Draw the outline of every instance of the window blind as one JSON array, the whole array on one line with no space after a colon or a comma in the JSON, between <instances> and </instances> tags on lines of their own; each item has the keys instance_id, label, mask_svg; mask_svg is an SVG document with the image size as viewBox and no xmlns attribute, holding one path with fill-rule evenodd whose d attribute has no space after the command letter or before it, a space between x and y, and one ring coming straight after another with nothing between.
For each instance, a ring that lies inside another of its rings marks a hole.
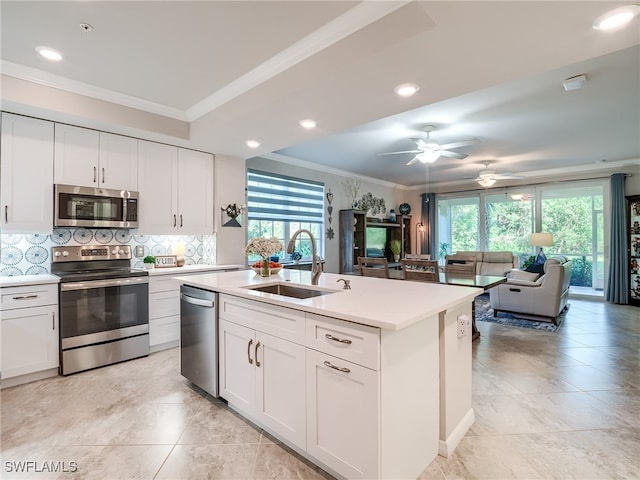
<instances>
[{"instance_id":1,"label":"window blind","mask_svg":"<svg viewBox=\"0 0 640 480\"><path fill-rule=\"evenodd\" d=\"M247 176L247 212L249 220L258 220L323 223L324 199L324 184L275 174L249 170Z\"/></svg>"}]
</instances>

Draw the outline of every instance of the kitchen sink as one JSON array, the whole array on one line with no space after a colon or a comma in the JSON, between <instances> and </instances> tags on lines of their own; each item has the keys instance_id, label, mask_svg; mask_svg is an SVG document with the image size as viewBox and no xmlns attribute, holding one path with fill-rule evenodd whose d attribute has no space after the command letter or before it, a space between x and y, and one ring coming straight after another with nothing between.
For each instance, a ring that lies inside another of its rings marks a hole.
<instances>
[{"instance_id":1,"label":"kitchen sink","mask_svg":"<svg viewBox=\"0 0 640 480\"><path fill-rule=\"evenodd\" d=\"M309 288L302 286L278 283L277 284L273 284L251 287L245 287L250 290L273 294L295 298L303 299L335 293L337 291L327 290L321 290Z\"/></svg>"}]
</instances>

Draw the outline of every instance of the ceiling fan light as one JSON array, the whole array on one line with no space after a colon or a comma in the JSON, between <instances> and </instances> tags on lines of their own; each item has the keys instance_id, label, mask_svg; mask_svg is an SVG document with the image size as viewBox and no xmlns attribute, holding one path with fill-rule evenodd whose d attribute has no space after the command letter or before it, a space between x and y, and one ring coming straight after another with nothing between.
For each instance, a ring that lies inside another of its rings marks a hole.
<instances>
[{"instance_id":1,"label":"ceiling fan light","mask_svg":"<svg viewBox=\"0 0 640 480\"><path fill-rule=\"evenodd\" d=\"M420 162L424 164L428 163L432 163L436 161L440 156L439 153L430 151L424 151L416 156Z\"/></svg>"},{"instance_id":2,"label":"ceiling fan light","mask_svg":"<svg viewBox=\"0 0 640 480\"><path fill-rule=\"evenodd\" d=\"M511 199L518 201L523 199L524 198L524 194L512 194L510 195Z\"/></svg>"},{"instance_id":3,"label":"ceiling fan light","mask_svg":"<svg viewBox=\"0 0 640 480\"><path fill-rule=\"evenodd\" d=\"M496 181L497 180L492 177L488 176L487 177L483 177L478 180L478 182L481 186L485 187L489 187L493 186L496 182Z\"/></svg>"},{"instance_id":4,"label":"ceiling fan light","mask_svg":"<svg viewBox=\"0 0 640 480\"><path fill-rule=\"evenodd\" d=\"M600 30L604 31L613 30L623 26L627 24L640 13L640 6L636 5L629 5L617 8L616 8L607 12L596 19L592 25L595 30Z\"/></svg>"}]
</instances>

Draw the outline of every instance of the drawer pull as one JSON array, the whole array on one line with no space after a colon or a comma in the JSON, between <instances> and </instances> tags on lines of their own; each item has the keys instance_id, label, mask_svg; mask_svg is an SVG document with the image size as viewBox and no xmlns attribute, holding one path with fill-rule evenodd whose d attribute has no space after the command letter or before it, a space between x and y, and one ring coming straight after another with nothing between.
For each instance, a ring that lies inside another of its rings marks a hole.
<instances>
[{"instance_id":1,"label":"drawer pull","mask_svg":"<svg viewBox=\"0 0 640 480\"><path fill-rule=\"evenodd\" d=\"M253 364L253 360L250 355L251 350L251 346L253 342L253 339L250 339L248 343L247 354L249 364Z\"/></svg>"},{"instance_id":2,"label":"drawer pull","mask_svg":"<svg viewBox=\"0 0 640 480\"><path fill-rule=\"evenodd\" d=\"M8 223L8 205L5 205L4 212L5 219L5 223Z\"/></svg>"},{"instance_id":3,"label":"drawer pull","mask_svg":"<svg viewBox=\"0 0 640 480\"><path fill-rule=\"evenodd\" d=\"M104 185L105 181L105 169L104 167L100 170L102 170L102 182Z\"/></svg>"},{"instance_id":4,"label":"drawer pull","mask_svg":"<svg viewBox=\"0 0 640 480\"><path fill-rule=\"evenodd\" d=\"M93 169L93 183L96 183L97 179L97 167L94 166Z\"/></svg>"},{"instance_id":5,"label":"drawer pull","mask_svg":"<svg viewBox=\"0 0 640 480\"><path fill-rule=\"evenodd\" d=\"M352 341L348 339L344 339L332 336L332 335L327 333L326 335L325 333L325 338L341 343L346 344L350 344L353 342Z\"/></svg>"},{"instance_id":6,"label":"drawer pull","mask_svg":"<svg viewBox=\"0 0 640 480\"><path fill-rule=\"evenodd\" d=\"M348 373L350 372L350 369L345 367L339 367L335 366L328 361L324 361L324 365L330 368L337 370L341 372Z\"/></svg>"},{"instance_id":7,"label":"drawer pull","mask_svg":"<svg viewBox=\"0 0 640 480\"><path fill-rule=\"evenodd\" d=\"M176 227L177 223L177 217L174 213L173 218L173 227Z\"/></svg>"},{"instance_id":8,"label":"drawer pull","mask_svg":"<svg viewBox=\"0 0 640 480\"><path fill-rule=\"evenodd\" d=\"M261 344L260 341L258 341L255 347L254 353L255 363L256 363L256 367L260 367L261 365L258 359L258 348L259 348Z\"/></svg>"},{"instance_id":9,"label":"drawer pull","mask_svg":"<svg viewBox=\"0 0 640 480\"><path fill-rule=\"evenodd\" d=\"M30 294L32 295L27 295L15 296L11 297L15 300L23 300L36 298L39 296L36 294Z\"/></svg>"},{"instance_id":10,"label":"drawer pull","mask_svg":"<svg viewBox=\"0 0 640 480\"><path fill-rule=\"evenodd\" d=\"M52 312L52 330L55 330L55 312Z\"/></svg>"}]
</instances>

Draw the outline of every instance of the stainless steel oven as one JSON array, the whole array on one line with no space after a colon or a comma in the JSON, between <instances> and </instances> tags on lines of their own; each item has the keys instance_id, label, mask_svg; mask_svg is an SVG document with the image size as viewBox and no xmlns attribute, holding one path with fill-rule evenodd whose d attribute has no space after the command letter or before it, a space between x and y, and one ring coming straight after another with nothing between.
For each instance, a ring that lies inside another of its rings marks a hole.
<instances>
[{"instance_id":1,"label":"stainless steel oven","mask_svg":"<svg viewBox=\"0 0 640 480\"><path fill-rule=\"evenodd\" d=\"M65 375L134 358L149 355L148 322L148 272L130 268L131 248L127 246L92 245L72 247L53 247L52 273L60 277L59 297L60 319L60 355L61 373Z\"/></svg>"}]
</instances>

